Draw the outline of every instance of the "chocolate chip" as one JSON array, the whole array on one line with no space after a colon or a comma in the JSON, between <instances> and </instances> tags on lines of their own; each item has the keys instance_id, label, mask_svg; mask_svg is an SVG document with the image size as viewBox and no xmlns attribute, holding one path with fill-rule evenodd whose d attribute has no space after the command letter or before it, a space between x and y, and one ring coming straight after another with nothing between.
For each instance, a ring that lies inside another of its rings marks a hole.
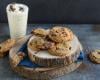
<instances>
[{"instance_id":1,"label":"chocolate chip","mask_svg":"<svg viewBox=\"0 0 100 80\"><path fill-rule=\"evenodd\" d=\"M23 7L19 7L19 11L22 11L23 13L24 9Z\"/></svg>"},{"instance_id":2,"label":"chocolate chip","mask_svg":"<svg viewBox=\"0 0 100 80\"><path fill-rule=\"evenodd\" d=\"M71 47L69 47L69 50L71 50Z\"/></svg>"},{"instance_id":3,"label":"chocolate chip","mask_svg":"<svg viewBox=\"0 0 100 80\"><path fill-rule=\"evenodd\" d=\"M51 34L51 36L56 36L56 34Z\"/></svg>"},{"instance_id":4,"label":"chocolate chip","mask_svg":"<svg viewBox=\"0 0 100 80\"><path fill-rule=\"evenodd\" d=\"M60 33L57 31L56 29L56 33Z\"/></svg>"},{"instance_id":5,"label":"chocolate chip","mask_svg":"<svg viewBox=\"0 0 100 80\"><path fill-rule=\"evenodd\" d=\"M46 42L44 45L46 49L47 49L53 46L55 44L51 42Z\"/></svg>"},{"instance_id":6,"label":"chocolate chip","mask_svg":"<svg viewBox=\"0 0 100 80\"><path fill-rule=\"evenodd\" d=\"M2 49L2 46L0 46L0 49Z\"/></svg>"},{"instance_id":7,"label":"chocolate chip","mask_svg":"<svg viewBox=\"0 0 100 80\"><path fill-rule=\"evenodd\" d=\"M100 54L100 52L97 53Z\"/></svg>"},{"instance_id":8,"label":"chocolate chip","mask_svg":"<svg viewBox=\"0 0 100 80\"><path fill-rule=\"evenodd\" d=\"M10 11L15 11L16 10L13 6L13 4L11 4L10 7Z\"/></svg>"}]
</instances>

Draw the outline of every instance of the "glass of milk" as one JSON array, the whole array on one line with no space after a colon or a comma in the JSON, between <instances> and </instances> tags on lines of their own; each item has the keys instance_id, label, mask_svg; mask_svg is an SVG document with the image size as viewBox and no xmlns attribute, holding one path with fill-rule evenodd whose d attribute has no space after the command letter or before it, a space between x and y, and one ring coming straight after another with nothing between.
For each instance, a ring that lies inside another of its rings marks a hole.
<instances>
[{"instance_id":1,"label":"glass of milk","mask_svg":"<svg viewBox=\"0 0 100 80\"><path fill-rule=\"evenodd\" d=\"M11 39L12 38L16 39L22 37L26 35L27 23L28 17L28 13L29 9L28 6L27 6L23 4L15 3L10 3L12 4L8 4L7 8L6 8L8 20L10 32Z\"/></svg>"}]
</instances>

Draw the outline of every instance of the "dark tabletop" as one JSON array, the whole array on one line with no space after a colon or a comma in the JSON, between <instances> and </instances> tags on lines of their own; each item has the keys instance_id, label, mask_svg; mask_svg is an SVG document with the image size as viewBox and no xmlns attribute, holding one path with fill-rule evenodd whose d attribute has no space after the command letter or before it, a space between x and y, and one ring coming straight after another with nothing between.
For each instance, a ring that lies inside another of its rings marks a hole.
<instances>
[{"instance_id":1,"label":"dark tabletop","mask_svg":"<svg viewBox=\"0 0 100 80\"><path fill-rule=\"evenodd\" d=\"M94 64L88 60L87 55L89 52L89 50L100 49L100 25L96 25L88 24L90 25L84 24L79 25L75 24L73 24L69 25L69 26L78 37L82 44L84 48L85 56L85 58L82 65L76 70L73 72L69 74L67 74L58 78L52 79L55 80L100 80L100 65L98 64ZM23 78L18 75L12 71L9 64L9 60L8 56L2 59L0 59L0 80L2 79L3 80L27 80ZM4 23L0 24L0 42L9 38L9 28L7 24L2 24ZM32 29L38 27L42 27L47 28L51 27L55 25L62 25L60 24L30 24L29 26L28 24L28 29L27 34L29 34ZM65 25L67 24L63 24L63 26Z\"/></svg>"}]
</instances>

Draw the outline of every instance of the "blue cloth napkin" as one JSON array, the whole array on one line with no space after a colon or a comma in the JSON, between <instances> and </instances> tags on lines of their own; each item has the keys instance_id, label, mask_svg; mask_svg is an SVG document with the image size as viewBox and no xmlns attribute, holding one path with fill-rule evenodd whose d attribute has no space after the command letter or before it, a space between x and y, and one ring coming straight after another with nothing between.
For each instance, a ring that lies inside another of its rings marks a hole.
<instances>
[{"instance_id":1,"label":"blue cloth napkin","mask_svg":"<svg viewBox=\"0 0 100 80\"><path fill-rule=\"evenodd\" d=\"M26 56L25 57L18 65L19 66L23 66L32 68L43 67L43 66L36 64L31 61L28 56L27 47L27 42L23 44L21 48L20 48L18 52L24 52ZM81 61L84 59L84 54L81 50L80 55L77 60L76 62Z\"/></svg>"}]
</instances>

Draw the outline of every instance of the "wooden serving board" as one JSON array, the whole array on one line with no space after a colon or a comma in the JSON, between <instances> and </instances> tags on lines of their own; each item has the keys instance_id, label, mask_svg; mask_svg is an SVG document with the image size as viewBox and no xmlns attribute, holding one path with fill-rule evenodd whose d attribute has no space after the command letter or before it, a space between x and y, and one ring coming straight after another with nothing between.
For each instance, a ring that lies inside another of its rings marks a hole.
<instances>
[{"instance_id":1,"label":"wooden serving board","mask_svg":"<svg viewBox=\"0 0 100 80\"><path fill-rule=\"evenodd\" d=\"M67 66L54 67L50 68L52 67L43 67L31 68L23 66L17 66L13 65L16 64L16 58L19 56L16 54L19 49L21 46L22 45L26 42L29 37L28 35L27 37L25 37L19 40L18 41L15 46L11 49L9 55L10 63L12 70L18 73L18 74L30 79L40 80L44 80L51 79L57 77L58 77L67 73L69 73L73 71L78 68L81 64L83 62L75 62Z\"/></svg>"}]
</instances>

